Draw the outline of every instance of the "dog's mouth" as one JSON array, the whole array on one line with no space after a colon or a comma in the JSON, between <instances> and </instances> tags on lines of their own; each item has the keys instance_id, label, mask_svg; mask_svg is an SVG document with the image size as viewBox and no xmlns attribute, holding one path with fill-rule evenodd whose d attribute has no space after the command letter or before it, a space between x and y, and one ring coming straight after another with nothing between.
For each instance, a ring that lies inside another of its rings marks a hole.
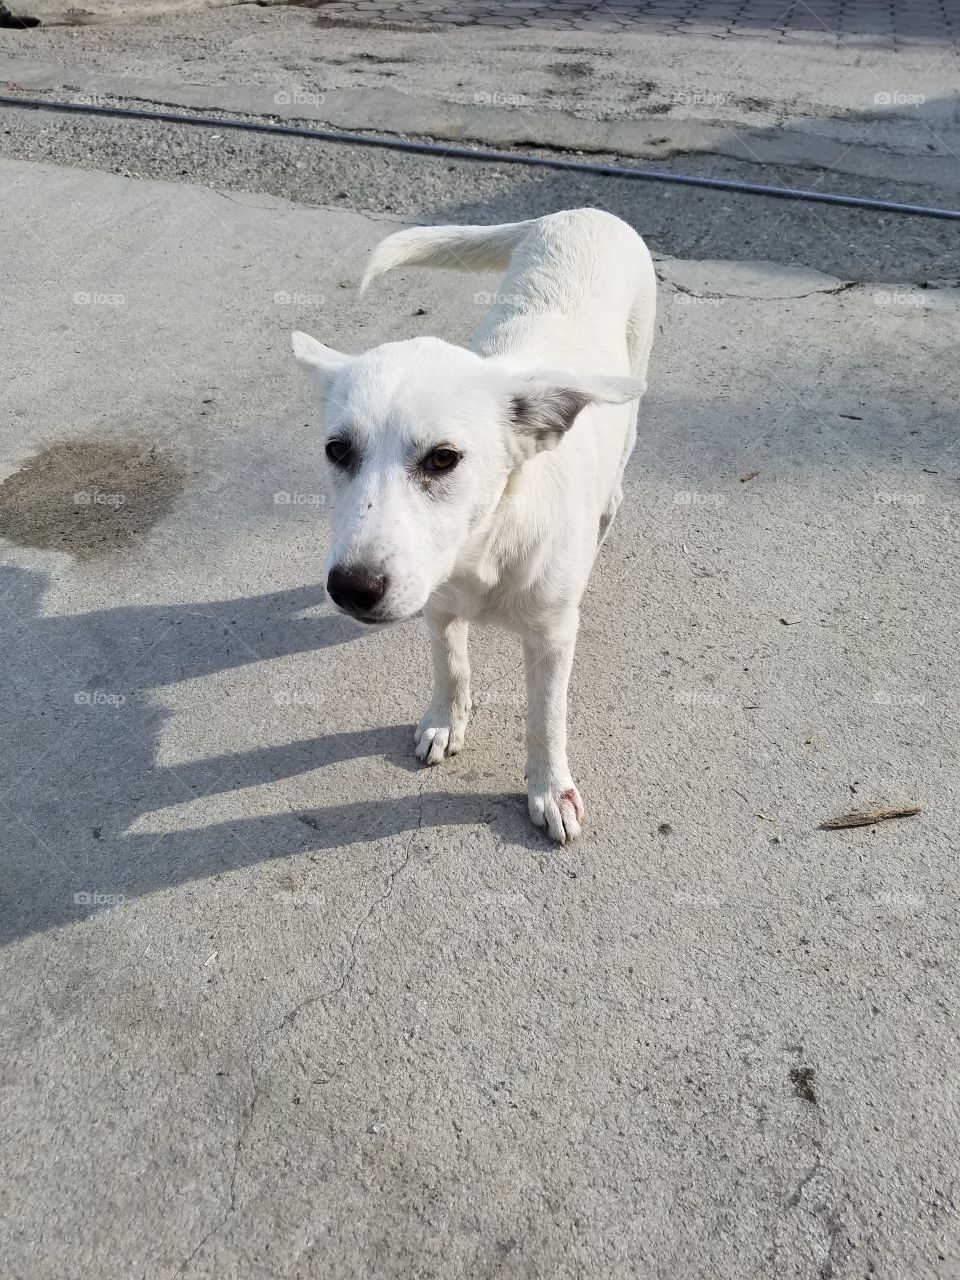
<instances>
[{"instance_id":1,"label":"dog's mouth","mask_svg":"<svg viewBox=\"0 0 960 1280\"><path fill-rule=\"evenodd\" d=\"M375 610L371 611L354 610L339 605L335 605L338 611L343 615L365 626L372 627L385 627L404 620L411 615L387 613Z\"/></svg>"}]
</instances>

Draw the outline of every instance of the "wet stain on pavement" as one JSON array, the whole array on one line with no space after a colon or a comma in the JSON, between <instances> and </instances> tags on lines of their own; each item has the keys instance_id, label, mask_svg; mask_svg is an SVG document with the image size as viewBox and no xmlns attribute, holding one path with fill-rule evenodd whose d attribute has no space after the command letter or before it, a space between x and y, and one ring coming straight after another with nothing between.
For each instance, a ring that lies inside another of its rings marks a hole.
<instances>
[{"instance_id":1,"label":"wet stain on pavement","mask_svg":"<svg viewBox=\"0 0 960 1280\"><path fill-rule=\"evenodd\" d=\"M170 513L186 482L186 468L172 453L143 441L99 440L86 439L53 444L27 460L23 466L0 484L0 535L21 546L69 553L79 560L90 560L130 549L141 543L157 522Z\"/></svg>"}]
</instances>

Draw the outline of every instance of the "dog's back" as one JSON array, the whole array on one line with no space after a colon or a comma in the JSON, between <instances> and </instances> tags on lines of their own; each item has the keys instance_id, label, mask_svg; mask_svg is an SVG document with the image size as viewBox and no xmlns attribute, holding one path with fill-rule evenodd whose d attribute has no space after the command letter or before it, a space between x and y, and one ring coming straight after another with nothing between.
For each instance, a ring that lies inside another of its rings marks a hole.
<instances>
[{"instance_id":1,"label":"dog's back","mask_svg":"<svg viewBox=\"0 0 960 1280\"><path fill-rule=\"evenodd\" d=\"M604 211L590 208L557 212L538 219L491 227L417 227L389 236L376 247L362 285L395 266L411 263L468 270L502 270L506 273L477 336L475 347L483 355L541 359L547 351L554 361L560 354L574 367L584 364L645 377L654 330L656 280L650 255L641 237L623 221Z\"/></svg>"}]
</instances>

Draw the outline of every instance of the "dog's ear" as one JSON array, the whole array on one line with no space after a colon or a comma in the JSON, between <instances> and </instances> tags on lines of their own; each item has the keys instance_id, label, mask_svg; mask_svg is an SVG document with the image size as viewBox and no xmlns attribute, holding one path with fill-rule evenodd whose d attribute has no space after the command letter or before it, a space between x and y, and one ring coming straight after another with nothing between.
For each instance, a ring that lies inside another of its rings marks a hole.
<instances>
[{"instance_id":1,"label":"dog's ear","mask_svg":"<svg viewBox=\"0 0 960 1280\"><path fill-rule=\"evenodd\" d=\"M509 411L512 426L523 444L526 457L541 450L555 447L573 424L580 412L589 404L620 404L640 397L646 391L646 384L642 379L630 376L604 375L584 376L549 370L537 370L514 380L511 391Z\"/></svg>"},{"instance_id":2,"label":"dog's ear","mask_svg":"<svg viewBox=\"0 0 960 1280\"><path fill-rule=\"evenodd\" d=\"M291 336L294 355L298 363L307 370L321 394L325 394L335 375L350 362L351 357L325 346L305 333L296 330Z\"/></svg>"}]
</instances>

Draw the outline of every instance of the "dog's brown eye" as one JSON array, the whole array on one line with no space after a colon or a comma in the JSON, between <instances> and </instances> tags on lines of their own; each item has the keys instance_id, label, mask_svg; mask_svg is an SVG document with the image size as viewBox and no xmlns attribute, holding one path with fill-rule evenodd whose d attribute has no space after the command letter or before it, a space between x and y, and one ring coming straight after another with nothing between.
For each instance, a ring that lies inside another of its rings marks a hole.
<instances>
[{"instance_id":1,"label":"dog's brown eye","mask_svg":"<svg viewBox=\"0 0 960 1280\"><path fill-rule=\"evenodd\" d=\"M325 452L329 462L339 466L346 466L350 459L351 447L348 441L337 438L327 441Z\"/></svg>"},{"instance_id":2,"label":"dog's brown eye","mask_svg":"<svg viewBox=\"0 0 960 1280\"><path fill-rule=\"evenodd\" d=\"M428 455L423 462L423 466L426 471L435 473L451 471L460 461L461 455L451 448L438 448Z\"/></svg>"}]
</instances>

